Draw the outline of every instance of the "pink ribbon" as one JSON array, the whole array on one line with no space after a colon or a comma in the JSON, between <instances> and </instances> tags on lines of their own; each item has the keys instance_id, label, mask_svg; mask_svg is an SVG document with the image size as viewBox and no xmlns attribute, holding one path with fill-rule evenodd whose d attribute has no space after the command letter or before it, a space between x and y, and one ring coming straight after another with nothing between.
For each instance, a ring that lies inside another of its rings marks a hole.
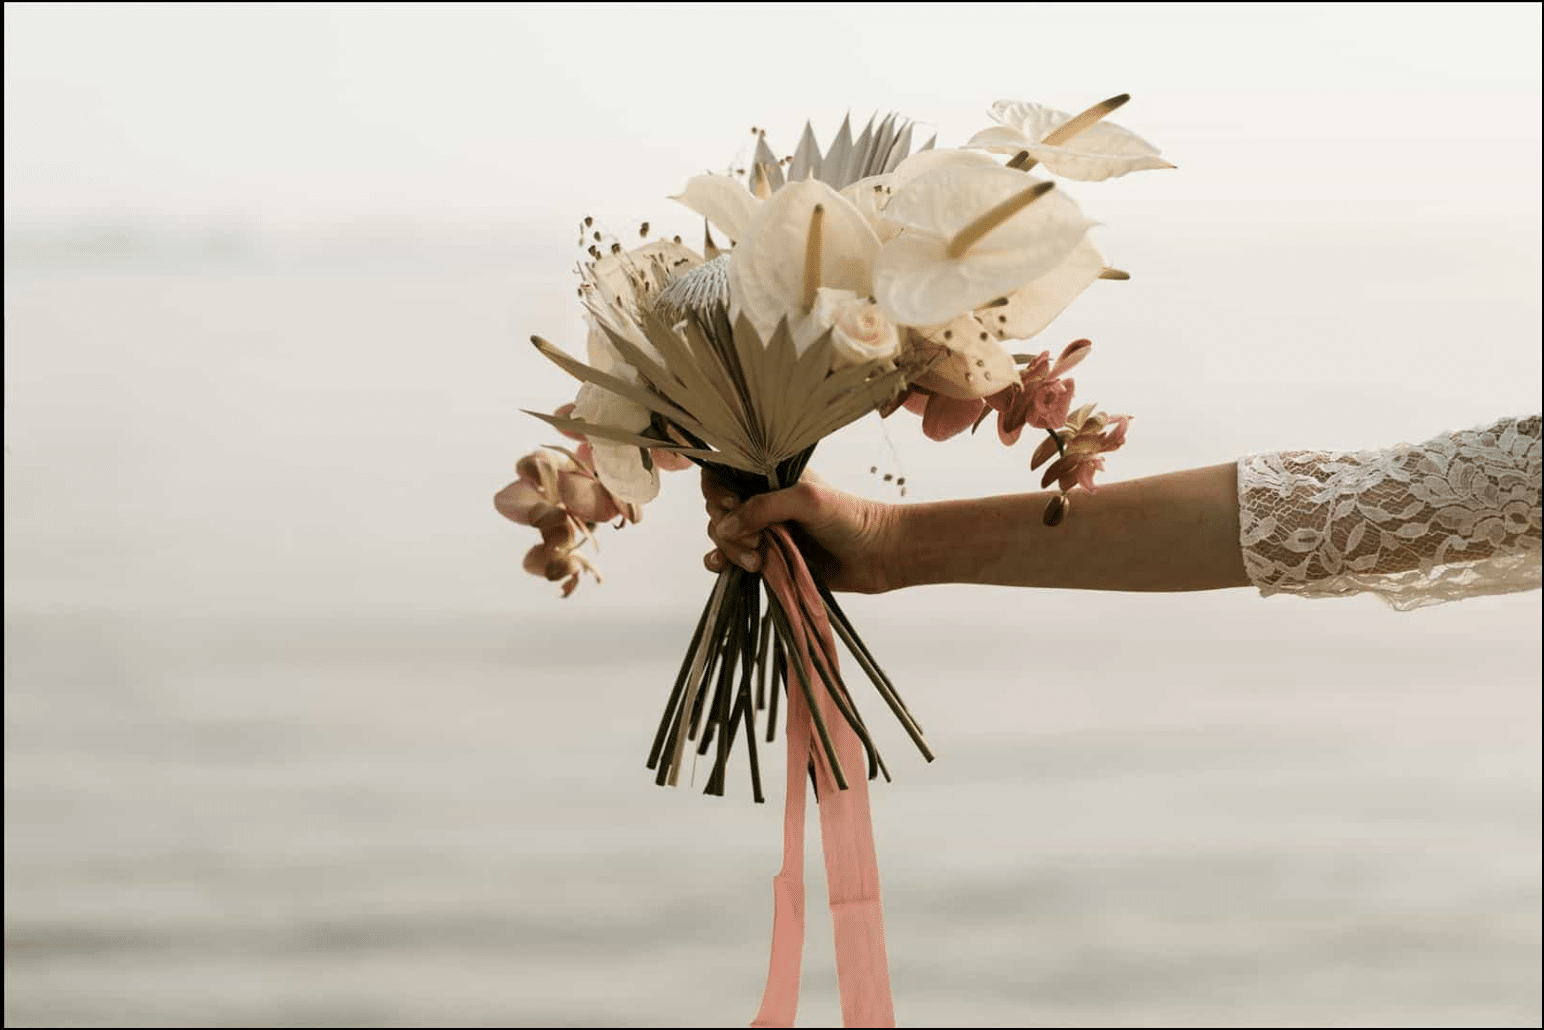
<instances>
[{"instance_id":1,"label":"pink ribbon","mask_svg":"<svg viewBox=\"0 0 1544 1030\"><path fill-rule=\"evenodd\" d=\"M879 881L870 810L865 752L861 742L821 683L811 651L816 646L831 671L837 668L835 641L821 598L794 543L783 526L769 529L774 538L766 553L763 576L790 623L794 645L788 656L787 763L783 866L774 880L774 923L768 976L761 1007L751 1027L793 1027L798 1002L805 914L804 865L805 773L814 760L822 841L834 935L839 990L844 1027L895 1027L885 945ZM802 664L849 784L847 790L839 790L822 748L814 743L811 714L793 662Z\"/></svg>"}]
</instances>

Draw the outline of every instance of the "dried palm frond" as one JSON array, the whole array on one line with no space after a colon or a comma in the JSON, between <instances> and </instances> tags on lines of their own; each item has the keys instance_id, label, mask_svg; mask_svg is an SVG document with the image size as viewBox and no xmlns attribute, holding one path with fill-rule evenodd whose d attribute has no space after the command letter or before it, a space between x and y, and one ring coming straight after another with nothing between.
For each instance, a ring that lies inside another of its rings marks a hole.
<instances>
[{"instance_id":1,"label":"dried palm frond","mask_svg":"<svg viewBox=\"0 0 1544 1030\"><path fill-rule=\"evenodd\" d=\"M584 383L615 394L653 415L644 431L531 411L557 428L643 449L671 449L713 470L746 496L796 483L820 438L895 400L931 358L921 352L838 366L829 328L798 349L786 316L765 339L746 315L731 316L729 304L729 254L672 275L670 254L656 254L629 271L631 290L617 291L598 281L585 298L594 326L636 376L636 382L578 360L537 336L532 341L544 356ZM755 739L757 713L767 708L766 672L773 674L767 740L775 733L778 689L801 690L813 718L820 751L840 788L848 784L815 694L822 691L864 745L869 777L889 775L831 654L811 650L815 635L803 631L817 618L828 621L925 757L933 758L920 730L832 597L817 581L819 615L802 602L791 612L752 574L732 566L721 574L703 610L665 707L647 762L660 784L677 784L690 741L702 756L717 742L717 754L705 790L722 795L732 746L743 729L755 801L763 801ZM867 155L877 138L889 152L904 142L887 121L859 139ZM806 280L818 282L821 253L818 209L806 254ZM869 167L840 145L831 154L843 167ZM805 568L796 554L785 553L782 561Z\"/></svg>"}]
</instances>

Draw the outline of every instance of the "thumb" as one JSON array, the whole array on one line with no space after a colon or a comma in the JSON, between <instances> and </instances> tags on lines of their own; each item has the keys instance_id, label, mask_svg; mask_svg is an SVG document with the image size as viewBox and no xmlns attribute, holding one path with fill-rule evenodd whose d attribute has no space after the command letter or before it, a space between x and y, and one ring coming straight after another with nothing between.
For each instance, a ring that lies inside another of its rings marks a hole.
<instances>
[{"instance_id":1,"label":"thumb","mask_svg":"<svg viewBox=\"0 0 1544 1030\"><path fill-rule=\"evenodd\" d=\"M720 526L720 534L725 537L739 537L753 535L776 523L788 521L805 522L812 520L818 514L819 502L818 491L813 485L801 482L789 488L755 496L747 500L725 518Z\"/></svg>"}]
</instances>

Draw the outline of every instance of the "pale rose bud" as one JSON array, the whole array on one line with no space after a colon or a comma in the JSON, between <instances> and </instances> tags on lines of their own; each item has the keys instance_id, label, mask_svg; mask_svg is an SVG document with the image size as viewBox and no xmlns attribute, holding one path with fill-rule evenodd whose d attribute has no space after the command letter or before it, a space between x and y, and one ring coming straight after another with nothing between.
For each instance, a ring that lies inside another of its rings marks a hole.
<instances>
[{"instance_id":1,"label":"pale rose bud","mask_svg":"<svg viewBox=\"0 0 1544 1030\"><path fill-rule=\"evenodd\" d=\"M844 291L822 291L817 296L815 318L818 323L830 325L832 331L831 342L836 355L835 365L854 365L876 360L894 358L899 351L900 341L895 326L880 313L877 305L865 299L843 297Z\"/></svg>"}]
</instances>

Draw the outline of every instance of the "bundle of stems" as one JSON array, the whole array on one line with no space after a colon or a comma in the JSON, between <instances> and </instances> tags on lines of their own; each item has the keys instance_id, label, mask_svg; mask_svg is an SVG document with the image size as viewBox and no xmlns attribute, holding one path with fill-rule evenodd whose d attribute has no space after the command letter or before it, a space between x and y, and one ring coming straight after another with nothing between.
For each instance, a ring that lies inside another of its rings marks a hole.
<instances>
[{"instance_id":1,"label":"bundle of stems","mask_svg":"<svg viewBox=\"0 0 1544 1030\"><path fill-rule=\"evenodd\" d=\"M794 634L794 622L809 623L811 612L786 611L759 576L732 565L720 573L701 614L664 709L647 761L658 785L677 785L690 741L699 757L717 748L703 793L722 797L736 735L743 727L753 800L764 803L757 749L757 713L766 711L766 743L775 741L780 694L793 688L801 691L813 718L816 736L840 790L849 784L815 693L824 689L864 747L868 779L890 774L836 665L818 647L810 650L816 681L811 682L797 653L800 639L813 639L813 634ZM918 723L832 594L811 569L811 575L832 628L928 762L934 758ZM698 461L746 497L777 488L771 479ZM814 449L813 445L778 466L776 483L796 483ZM769 533L768 547L789 548L791 536ZM782 559L791 567L803 557L785 552ZM812 784L816 783L813 755L809 772Z\"/></svg>"}]
</instances>

